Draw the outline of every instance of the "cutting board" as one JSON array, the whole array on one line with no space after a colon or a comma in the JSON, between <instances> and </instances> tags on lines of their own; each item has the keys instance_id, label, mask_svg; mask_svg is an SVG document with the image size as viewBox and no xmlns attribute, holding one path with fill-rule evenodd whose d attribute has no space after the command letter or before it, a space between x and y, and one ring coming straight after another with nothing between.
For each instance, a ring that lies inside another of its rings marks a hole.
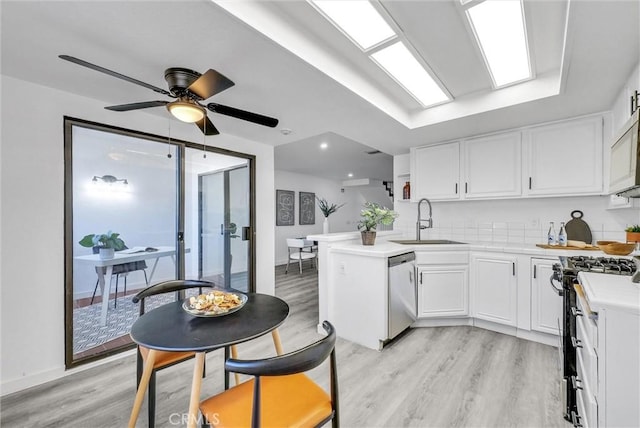
<instances>
[{"instance_id":1,"label":"cutting board","mask_svg":"<svg viewBox=\"0 0 640 428\"><path fill-rule=\"evenodd\" d=\"M592 244L592 236L591 231L587 223L582 219L583 215L583 212L579 210L573 210L571 214L572 219L566 223L565 228L567 235L567 239L570 240L582 241L588 244Z\"/></svg>"},{"instance_id":2,"label":"cutting board","mask_svg":"<svg viewBox=\"0 0 640 428\"><path fill-rule=\"evenodd\" d=\"M600 248L596 246L584 247L585 248L570 246L549 245L545 244L536 244L537 247L548 249L567 250L575 250L598 251L601 249Z\"/></svg>"}]
</instances>

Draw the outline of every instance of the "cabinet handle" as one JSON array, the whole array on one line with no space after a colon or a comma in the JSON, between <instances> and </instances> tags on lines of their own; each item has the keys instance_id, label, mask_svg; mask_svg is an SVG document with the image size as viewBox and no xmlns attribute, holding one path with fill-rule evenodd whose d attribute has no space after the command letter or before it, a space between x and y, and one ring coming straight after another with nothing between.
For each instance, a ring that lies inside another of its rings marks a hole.
<instances>
[{"instance_id":1,"label":"cabinet handle","mask_svg":"<svg viewBox=\"0 0 640 428\"><path fill-rule=\"evenodd\" d=\"M533 278L536 279L537 277L537 265L534 265L533 268L534 268L533 271Z\"/></svg>"},{"instance_id":2,"label":"cabinet handle","mask_svg":"<svg viewBox=\"0 0 640 428\"><path fill-rule=\"evenodd\" d=\"M572 384L574 390L581 390L584 388L580 385L582 384L582 380L578 378L576 377L578 376L571 376L571 380Z\"/></svg>"},{"instance_id":3,"label":"cabinet handle","mask_svg":"<svg viewBox=\"0 0 640 428\"><path fill-rule=\"evenodd\" d=\"M571 307L571 314L575 317L579 316L583 316L583 312L575 307Z\"/></svg>"},{"instance_id":4,"label":"cabinet handle","mask_svg":"<svg viewBox=\"0 0 640 428\"><path fill-rule=\"evenodd\" d=\"M424 283L423 282L422 276L423 272L420 272L420 284Z\"/></svg>"},{"instance_id":5,"label":"cabinet handle","mask_svg":"<svg viewBox=\"0 0 640 428\"><path fill-rule=\"evenodd\" d=\"M578 339L577 338L572 336L571 339L572 346L577 349L578 348L583 348L582 343L582 341Z\"/></svg>"},{"instance_id":6,"label":"cabinet handle","mask_svg":"<svg viewBox=\"0 0 640 428\"><path fill-rule=\"evenodd\" d=\"M529 190L533 189L532 188L532 177L529 177Z\"/></svg>"},{"instance_id":7,"label":"cabinet handle","mask_svg":"<svg viewBox=\"0 0 640 428\"><path fill-rule=\"evenodd\" d=\"M515 262L512 262L512 275L515 276L516 274L516 269Z\"/></svg>"},{"instance_id":8,"label":"cabinet handle","mask_svg":"<svg viewBox=\"0 0 640 428\"><path fill-rule=\"evenodd\" d=\"M465 193L468 193L468 184L469 183L465 182Z\"/></svg>"},{"instance_id":9,"label":"cabinet handle","mask_svg":"<svg viewBox=\"0 0 640 428\"><path fill-rule=\"evenodd\" d=\"M575 428L582 428L583 426L580 421L581 417L573 410L571 412L571 420L574 427Z\"/></svg>"},{"instance_id":10,"label":"cabinet handle","mask_svg":"<svg viewBox=\"0 0 640 428\"><path fill-rule=\"evenodd\" d=\"M455 194L458 194L458 183L455 183Z\"/></svg>"}]
</instances>

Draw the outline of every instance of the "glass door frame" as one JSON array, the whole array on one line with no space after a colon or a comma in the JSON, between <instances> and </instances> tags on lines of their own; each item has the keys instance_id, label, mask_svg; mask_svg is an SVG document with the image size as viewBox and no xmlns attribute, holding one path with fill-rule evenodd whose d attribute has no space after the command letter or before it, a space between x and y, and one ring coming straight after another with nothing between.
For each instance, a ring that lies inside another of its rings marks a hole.
<instances>
[{"instance_id":1,"label":"glass door frame","mask_svg":"<svg viewBox=\"0 0 640 428\"><path fill-rule=\"evenodd\" d=\"M185 244L184 240L185 220L185 201L186 149L190 148L210 153L231 156L246 159L249 170L249 186L250 190L249 207L249 265L248 285L250 293L256 290L256 237L255 230L256 208L255 176L256 156L252 155L158 135L67 116L63 116L64 152L64 307L65 349L65 370L69 369L113 355L135 347L133 343L114 348L88 357L74 359L73 348L73 316L74 312L73 279L73 247L77 237L73 237L73 142L72 131L75 126L131 137L138 138L169 145L175 146L177 155L176 181L178 191L176 197L177 214L176 223L176 279L185 279Z\"/></svg>"}]
</instances>

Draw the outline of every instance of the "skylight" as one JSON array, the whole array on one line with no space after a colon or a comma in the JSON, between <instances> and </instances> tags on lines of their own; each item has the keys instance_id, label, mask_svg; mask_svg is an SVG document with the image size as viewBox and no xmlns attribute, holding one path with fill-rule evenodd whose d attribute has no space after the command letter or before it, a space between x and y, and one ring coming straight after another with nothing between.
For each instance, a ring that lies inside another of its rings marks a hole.
<instances>
[{"instance_id":1,"label":"skylight","mask_svg":"<svg viewBox=\"0 0 640 428\"><path fill-rule=\"evenodd\" d=\"M308 0L328 17L331 22L335 25L358 45L361 49L366 50L386 40L396 36L395 32L373 6L368 1L364 0L336 1L334 0Z\"/></svg>"},{"instance_id":2,"label":"skylight","mask_svg":"<svg viewBox=\"0 0 640 428\"><path fill-rule=\"evenodd\" d=\"M467 15L479 45L495 86L499 87L527 79L532 78L528 52L523 12L521 0L486 0L473 6L466 10Z\"/></svg>"},{"instance_id":3,"label":"skylight","mask_svg":"<svg viewBox=\"0 0 640 428\"><path fill-rule=\"evenodd\" d=\"M398 42L371 54L372 59L412 95L425 107L440 103L448 100L448 97L428 73L422 65L402 42Z\"/></svg>"}]
</instances>

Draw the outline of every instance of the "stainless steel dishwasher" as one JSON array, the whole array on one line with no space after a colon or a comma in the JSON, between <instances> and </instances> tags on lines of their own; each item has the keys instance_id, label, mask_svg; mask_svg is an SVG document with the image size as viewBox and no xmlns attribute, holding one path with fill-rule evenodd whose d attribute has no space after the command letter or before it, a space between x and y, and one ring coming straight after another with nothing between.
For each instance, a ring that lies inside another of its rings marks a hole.
<instances>
[{"instance_id":1,"label":"stainless steel dishwasher","mask_svg":"<svg viewBox=\"0 0 640 428\"><path fill-rule=\"evenodd\" d=\"M417 289L415 267L415 252L410 252L388 258L388 302L389 306L388 311L388 340L392 339L411 325L416 320L417 312Z\"/></svg>"}]
</instances>

